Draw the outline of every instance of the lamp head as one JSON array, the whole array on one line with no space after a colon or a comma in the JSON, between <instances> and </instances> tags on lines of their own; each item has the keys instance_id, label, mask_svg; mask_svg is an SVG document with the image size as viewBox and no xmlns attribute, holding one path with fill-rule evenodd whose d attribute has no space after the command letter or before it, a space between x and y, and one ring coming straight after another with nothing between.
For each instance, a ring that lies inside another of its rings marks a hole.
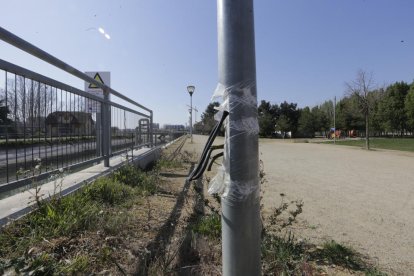
<instances>
[{"instance_id":1,"label":"lamp head","mask_svg":"<svg viewBox=\"0 0 414 276\"><path fill-rule=\"evenodd\" d=\"M193 93L194 93L195 87L196 86L189 85L191 86L187 86L188 93L189 93L191 97Z\"/></svg>"}]
</instances>

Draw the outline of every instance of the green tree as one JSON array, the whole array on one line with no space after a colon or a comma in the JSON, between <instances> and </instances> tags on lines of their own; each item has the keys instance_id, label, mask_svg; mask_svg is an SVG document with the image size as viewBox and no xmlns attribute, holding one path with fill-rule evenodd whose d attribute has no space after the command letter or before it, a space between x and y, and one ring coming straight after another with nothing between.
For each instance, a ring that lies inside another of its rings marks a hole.
<instances>
[{"instance_id":1,"label":"green tree","mask_svg":"<svg viewBox=\"0 0 414 276\"><path fill-rule=\"evenodd\" d=\"M333 126L333 118L330 117L333 116L333 107L332 109L332 113L328 113L330 111L325 109L324 105L320 105L322 106L317 106L313 107L311 111L314 118L314 131L323 132L326 136L326 131L330 130L331 124L331 120ZM332 100L328 102L332 103Z\"/></svg>"},{"instance_id":2,"label":"green tree","mask_svg":"<svg viewBox=\"0 0 414 276\"><path fill-rule=\"evenodd\" d=\"M319 108L321 113L325 114L323 115L327 121L325 125L324 126L325 129L328 130L331 128L329 127L333 127L334 123L333 124L334 118L334 104L332 100L327 100L329 101L326 101L322 104L321 104Z\"/></svg>"},{"instance_id":3,"label":"green tree","mask_svg":"<svg viewBox=\"0 0 414 276\"><path fill-rule=\"evenodd\" d=\"M405 99L411 86L404 82L397 82L387 87L384 98L382 100L379 107L381 116L384 123L384 126L387 131L398 132L402 135L406 129L407 115L405 105Z\"/></svg>"},{"instance_id":4,"label":"green tree","mask_svg":"<svg viewBox=\"0 0 414 276\"><path fill-rule=\"evenodd\" d=\"M385 89L381 88L382 89L375 90L371 92L370 91L369 97L370 97L373 104L372 107L370 117L370 125L372 130L376 136L381 135L385 130L382 118L380 111L380 106L381 102L384 97L385 93Z\"/></svg>"},{"instance_id":5,"label":"green tree","mask_svg":"<svg viewBox=\"0 0 414 276\"><path fill-rule=\"evenodd\" d=\"M413 82L405 99L405 110L407 118L407 127L412 133L414 130L414 82Z\"/></svg>"},{"instance_id":6,"label":"green tree","mask_svg":"<svg viewBox=\"0 0 414 276\"><path fill-rule=\"evenodd\" d=\"M286 115L283 114L278 118L276 126L276 130L281 131L282 133L283 138L285 138L286 134L287 131L288 133L291 129L289 119Z\"/></svg>"},{"instance_id":7,"label":"green tree","mask_svg":"<svg viewBox=\"0 0 414 276\"><path fill-rule=\"evenodd\" d=\"M350 97L345 97L340 100L337 104L336 113L336 128L346 130L357 130L362 131L364 128L364 119L358 108L358 104L355 96L348 96Z\"/></svg>"},{"instance_id":8,"label":"green tree","mask_svg":"<svg viewBox=\"0 0 414 276\"><path fill-rule=\"evenodd\" d=\"M285 100L280 106L280 115L276 120L276 129L281 131L285 137L285 133L291 131L293 137L294 135L295 137L298 127L299 112L297 109L297 104L295 103L287 103Z\"/></svg>"},{"instance_id":9,"label":"green tree","mask_svg":"<svg viewBox=\"0 0 414 276\"><path fill-rule=\"evenodd\" d=\"M219 106L221 104L218 102L212 102L207 106L206 110L202 113L201 117L201 121L195 124L194 128L197 133L205 134L209 134L215 126L216 122L214 118L214 114L218 111L214 108Z\"/></svg>"},{"instance_id":10,"label":"green tree","mask_svg":"<svg viewBox=\"0 0 414 276\"><path fill-rule=\"evenodd\" d=\"M314 108L312 113L309 107L306 107L300 110L300 116L298 120L298 135L304 137L314 137L315 131L317 130L319 122L318 122L317 118L318 114L318 110Z\"/></svg>"},{"instance_id":11,"label":"green tree","mask_svg":"<svg viewBox=\"0 0 414 276\"><path fill-rule=\"evenodd\" d=\"M259 130L259 135L263 137L270 137L274 133L276 121L279 115L279 109L278 105L271 105L270 102L269 102L262 100L258 108L258 118L259 126L260 132Z\"/></svg>"}]
</instances>

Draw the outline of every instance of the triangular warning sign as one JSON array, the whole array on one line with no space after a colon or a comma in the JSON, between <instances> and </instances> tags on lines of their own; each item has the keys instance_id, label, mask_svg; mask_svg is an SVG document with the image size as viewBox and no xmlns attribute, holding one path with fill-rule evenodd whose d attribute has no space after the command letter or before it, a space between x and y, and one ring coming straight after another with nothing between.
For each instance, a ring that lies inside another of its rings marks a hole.
<instances>
[{"instance_id":1,"label":"triangular warning sign","mask_svg":"<svg viewBox=\"0 0 414 276\"><path fill-rule=\"evenodd\" d=\"M103 84L104 84L104 83L100 75L98 74L100 73L96 73L94 77L95 80ZM90 83L88 88L96 89L99 88L98 86L92 83Z\"/></svg>"}]
</instances>

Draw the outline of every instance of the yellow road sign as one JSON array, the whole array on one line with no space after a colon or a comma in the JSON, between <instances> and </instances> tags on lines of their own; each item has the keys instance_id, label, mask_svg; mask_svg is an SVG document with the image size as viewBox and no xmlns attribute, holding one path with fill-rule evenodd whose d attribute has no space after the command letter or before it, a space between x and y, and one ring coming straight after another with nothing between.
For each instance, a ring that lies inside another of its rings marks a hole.
<instances>
[{"instance_id":1,"label":"yellow road sign","mask_svg":"<svg viewBox=\"0 0 414 276\"><path fill-rule=\"evenodd\" d=\"M105 84L100 75L98 74L100 73L96 73L94 77L95 80L103 84ZM88 88L93 89L95 89L100 88L98 86L92 83L90 83Z\"/></svg>"}]
</instances>

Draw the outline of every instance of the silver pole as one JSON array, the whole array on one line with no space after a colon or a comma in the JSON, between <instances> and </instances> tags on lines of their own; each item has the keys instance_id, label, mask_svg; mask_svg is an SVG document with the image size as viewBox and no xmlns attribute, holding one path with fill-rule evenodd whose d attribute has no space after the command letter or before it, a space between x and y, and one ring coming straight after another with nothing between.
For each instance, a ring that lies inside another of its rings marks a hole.
<instances>
[{"instance_id":1,"label":"silver pole","mask_svg":"<svg viewBox=\"0 0 414 276\"><path fill-rule=\"evenodd\" d=\"M190 94L190 131L191 143L193 143L193 137L192 132L193 134L192 123L192 94Z\"/></svg>"},{"instance_id":2,"label":"silver pole","mask_svg":"<svg viewBox=\"0 0 414 276\"><path fill-rule=\"evenodd\" d=\"M151 118L150 116L150 124L149 128L150 138L150 147L152 148L154 146L153 133L153 113L151 110L150 114Z\"/></svg>"},{"instance_id":3,"label":"silver pole","mask_svg":"<svg viewBox=\"0 0 414 276\"><path fill-rule=\"evenodd\" d=\"M102 142L103 146L104 164L105 168L110 166L109 158L110 160L111 146L111 121L110 106L108 102L109 100L109 92L105 89L103 90L104 96L104 102L101 103L102 107L102 130L103 128L102 133L103 137Z\"/></svg>"},{"instance_id":4,"label":"silver pole","mask_svg":"<svg viewBox=\"0 0 414 276\"><path fill-rule=\"evenodd\" d=\"M225 156L224 163L229 179L227 185L227 191L222 198L222 228L223 276L261 275L261 253L260 248L261 236L260 203L259 197L260 191L258 176L259 167L258 156L258 125L255 131L251 126L257 124L257 102L254 29L253 0L218 0L218 48L219 82L227 88L224 96L228 101L230 114L226 128Z\"/></svg>"},{"instance_id":5,"label":"silver pole","mask_svg":"<svg viewBox=\"0 0 414 276\"><path fill-rule=\"evenodd\" d=\"M334 144L336 144L336 95L334 98L334 109L333 107L334 113L334 132L335 130L334 135Z\"/></svg>"},{"instance_id":6,"label":"silver pole","mask_svg":"<svg viewBox=\"0 0 414 276\"><path fill-rule=\"evenodd\" d=\"M100 156L104 155L102 153L102 134L101 132L102 128L101 111L96 113L96 155L100 157ZM101 105L103 104L102 102Z\"/></svg>"}]
</instances>

